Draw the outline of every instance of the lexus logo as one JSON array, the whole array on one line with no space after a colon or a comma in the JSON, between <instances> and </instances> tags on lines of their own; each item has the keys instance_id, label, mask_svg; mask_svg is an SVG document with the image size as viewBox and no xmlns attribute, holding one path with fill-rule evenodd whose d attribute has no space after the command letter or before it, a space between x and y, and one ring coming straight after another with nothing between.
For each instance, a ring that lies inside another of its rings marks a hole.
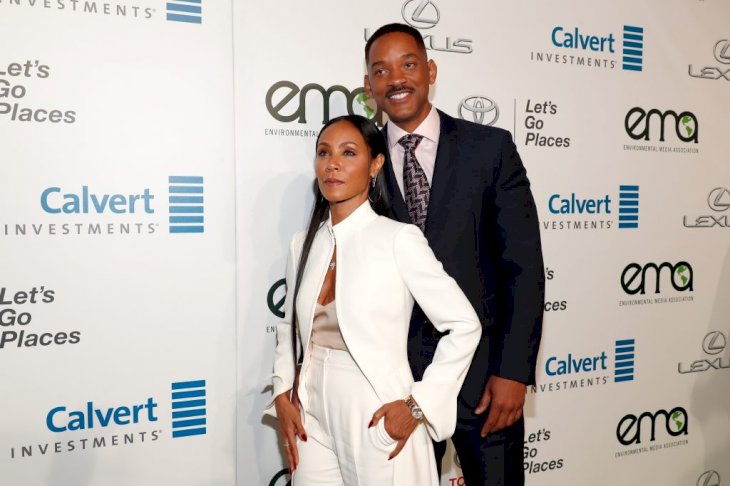
<instances>
[{"instance_id":1,"label":"lexus logo","mask_svg":"<svg viewBox=\"0 0 730 486\"><path fill-rule=\"evenodd\" d=\"M267 303L270 310L277 318L284 318L285 316L283 309L286 296L286 279L281 279L273 284L267 295Z\"/></svg>"},{"instance_id":2,"label":"lexus logo","mask_svg":"<svg viewBox=\"0 0 730 486\"><path fill-rule=\"evenodd\" d=\"M719 40L715 45L714 50L714 55L717 61L723 64L730 64L730 39Z\"/></svg>"},{"instance_id":3,"label":"lexus logo","mask_svg":"<svg viewBox=\"0 0 730 486\"><path fill-rule=\"evenodd\" d=\"M703 349L706 354L715 355L721 353L725 349L726 345L726 339L723 333L716 331L710 331L705 337L702 345Z\"/></svg>"},{"instance_id":4,"label":"lexus logo","mask_svg":"<svg viewBox=\"0 0 730 486\"><path fill-rule=\"evenodd\" d=\"M458 109L458 114L461 119L471 121L483 125L492 126L499 119L499 109L497 104L491 99L476 95L478 96L469 96L461 100ZM468 119L465 112L471 113Z\"/></svg>"},{"instance_id":5,"label":"lexus logo","mask_svg":"<svg viewBox=\"0 0 730 486\"><path fill-rule=\"evenodd\" d=\"M720 474L713 470L709 470L711 471L706 471L700 475L697 482L697 486L720 486Z\"/></svg>"},{"instance_id":6,"label":"lexus logo","mask_svg":"<svg viewBox=\"0 0 730 486\"><path fill-rule=\"evenodd\" d=\"M730 192L725 188L719 187L714 189L709 193L708 198L708 204L711 209L719 212L726 211L730 206Z\"/></svg>"},{"instance_id":7,"label":"lexus logo","mask_svg":"<svg viewBox=\"0 0 730 486\"><path fill-rule=\"evenodd\" d=\"M408 0L403 4L402 11L402 16L406 23L418 29L429 29L434 27L439 21L440 17L440 13L436 5L429 0Z\"/></svg>"}]
</instances>

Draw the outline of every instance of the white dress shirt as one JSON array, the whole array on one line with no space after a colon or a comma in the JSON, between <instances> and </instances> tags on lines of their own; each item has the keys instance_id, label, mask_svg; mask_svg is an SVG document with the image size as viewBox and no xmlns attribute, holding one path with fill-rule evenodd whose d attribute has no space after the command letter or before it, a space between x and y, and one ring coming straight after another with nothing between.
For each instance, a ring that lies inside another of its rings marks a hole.
<instances>
[{"instance_id":1,"label":"white dress shirt","mask_svg":"<svg viewBox=\"0 0 730 486\"><path fill-rule=\"evenodd\" d=\"M435 107L432 105L431 110L427 116L422 122L412 133L424 136L416 150L416 158L424 171L430 186L432 182L434 171L440 131L440 118ZM405 194L403 178L404 158L405 148L397 142L403 137L409 133L396 125L392 122L388 122L387 127L388 147L397 183L402 195Z\"/></svg>"}]
</instances>

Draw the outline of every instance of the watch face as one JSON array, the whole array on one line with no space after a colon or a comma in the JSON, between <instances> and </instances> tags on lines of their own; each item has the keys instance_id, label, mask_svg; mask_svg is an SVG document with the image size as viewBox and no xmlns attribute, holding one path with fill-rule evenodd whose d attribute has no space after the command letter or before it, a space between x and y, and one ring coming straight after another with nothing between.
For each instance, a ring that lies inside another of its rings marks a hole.
<instances>
[{"instance_id":1,"label":"watch face","mask_svg":"<svg viewBox=\"0 0 730 486\"><path fill-rule=\"evenodd\" d=\"M412 410L412 414L413 418L417 420L421 420L423 417L423 413L421 409L419 408L413 408Z\"/></svg>"}]
</instances>

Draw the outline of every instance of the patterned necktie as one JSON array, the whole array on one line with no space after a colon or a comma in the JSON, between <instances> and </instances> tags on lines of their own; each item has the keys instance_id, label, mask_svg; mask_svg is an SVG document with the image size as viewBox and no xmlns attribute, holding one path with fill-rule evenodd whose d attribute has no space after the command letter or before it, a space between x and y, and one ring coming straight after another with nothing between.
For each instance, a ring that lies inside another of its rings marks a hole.
<instances>
[{"instance_id":1,"label":"patterned necktie","mask_svg":"<svg viewBox=\"0 0 730 486\"><path fill-rule=\"evenodd\" d=\"M403 179L405 194L405 201L412 222L415 224L425 233L425 226L430 193L429 183L423 169L417 160L415 152L417 147L423 138L421 135L409 134L402 137L398 142L405 150L404 158Z\"/></svg>"}]
</instances>

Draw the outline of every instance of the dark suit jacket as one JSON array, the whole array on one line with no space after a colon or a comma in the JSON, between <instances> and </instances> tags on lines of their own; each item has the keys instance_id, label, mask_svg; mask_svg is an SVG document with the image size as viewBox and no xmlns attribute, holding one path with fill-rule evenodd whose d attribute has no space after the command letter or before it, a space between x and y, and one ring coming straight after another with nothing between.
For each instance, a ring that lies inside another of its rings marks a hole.
<instances>
[{"instance_id":1,"label":"dark suit jacket","mask_svg":"<svg viewBox=\"0 0 730 486\"><path fill-rule=\"evenodd\" d=\"M459 397L458 412L460 419L472 418L488 378L492 374L530 384L535 383L535 368L541 333L544 298L544 271L537 214L526 172L509 133L504 130L455 119L439 111L441 122L440 135L428 209L425 235L436 256L443 264L446 271L455 279L474 307L482 324L482 337ZM409 361L417 381L433 357L436 343L431 332L424 332L425 315L416 307L412 315L408 345ZM388 157L384 173L393 219L411 223L404 200L396 181L391 162Z\"/></svg>"}]
</instances>

